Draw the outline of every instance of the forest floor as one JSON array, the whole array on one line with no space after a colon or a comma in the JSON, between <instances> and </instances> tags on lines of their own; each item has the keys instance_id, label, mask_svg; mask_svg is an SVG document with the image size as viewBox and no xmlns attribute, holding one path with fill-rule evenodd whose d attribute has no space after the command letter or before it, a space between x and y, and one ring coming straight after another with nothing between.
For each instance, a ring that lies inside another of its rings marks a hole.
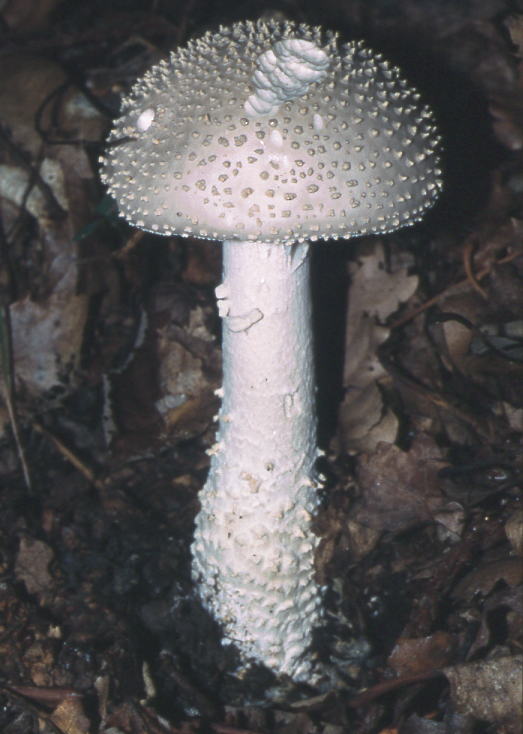
<instances>
[{"instance_id":1,"label":"forest floor","mask_svg":"<svg viewBox=\"0 0 523 734\"><path fill-rule=\"evenodd\" d=\"M221 247L213 241L154 237L123 224L100 184L97 161L121 98L139 75L177 46L208 29L267 11L262 1L217 5L211 0L91 0L7 0L0 4L0 393L0 733L5 734L265 734L518 734L521 730L523 598L523 443L523 16L516 0L322 0L291 0L275 7L290 19L337 29L344 39L362 38L400 65L436 112L444 143L445 192L422 225L389 236L316 244L313 282L321 443L326 484L315 530L320 536L316 577L326 588L326 625L318 640L318 654L332 666L332 680L319 688L277 680L263 668L235 678L236 654L220 644L220 630L201 608L190 579L190 542L215 432L221 369L220 329L213 290L220 281Z\"/></svg>"}]
</instances>

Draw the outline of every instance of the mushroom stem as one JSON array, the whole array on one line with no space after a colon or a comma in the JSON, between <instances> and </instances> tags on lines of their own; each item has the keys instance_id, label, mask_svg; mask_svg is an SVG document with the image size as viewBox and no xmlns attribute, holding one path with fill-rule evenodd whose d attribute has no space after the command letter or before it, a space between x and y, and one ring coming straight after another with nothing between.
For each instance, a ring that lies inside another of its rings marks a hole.
<instances>
[{"instance_id":1,"label":"mushroom stem","mask_svg":"<svg viewBox=\"0 0 523 734\"><path fill-rule=\"evenodd\" d=\"M318 541L311 529L311 517L319 504L313 466L317 457L314 378L309 287L308 243L276 247L272 244L231 241L224 243L224 279L217 292L220 313L223 319L223 397L217 441L213 449L209 477L200 495L201 504L193 546L193 574L207 609L223 623L226 642L235 643L245 657L257 660L278 673L285 673L298 680L311 675L310 648L313 630L320 620L321 593L314 579L314 552Z\"/></svg>"}]
</instances>

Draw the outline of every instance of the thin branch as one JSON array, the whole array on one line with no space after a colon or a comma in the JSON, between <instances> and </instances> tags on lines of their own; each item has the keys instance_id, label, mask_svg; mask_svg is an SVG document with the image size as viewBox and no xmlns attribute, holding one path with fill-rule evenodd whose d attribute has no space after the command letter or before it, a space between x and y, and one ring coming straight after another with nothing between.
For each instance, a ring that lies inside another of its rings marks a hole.
<instances>
[{"instance_id":1,"label":"thin branch","mask_svg":"<svg viewBox=\"0 0 523 734\"><path fill-rule=\"evenodd\" d=\"M488 296L487 292L479 283L477 278L474 273L473 266L473 254L476 243L472 239L468 239L465 243L463 249L463 261L464 269L467 279L473 288L473 289L477 291L483 299L487 300Z\"/></svg>"},{"instance_id":2,"label":"thin branch","mask_svg":"<svg viewBox=\"0 0 523 734\"><path fill-rule=\"evenodd\" d=\"M83 476L99 490L104 490L104 483L96 478L95 472L56 436L47 429L38 421L34 421L32 425L35 430L47 438L69 463L73 465Z\"/></svg>"},{"instance_id":3,"label":"thin branch","mask_svg":"<svg viewBox=\"0 0 523 734\"><path fill-rule=\"evenodd\" d=\"M20 434L18 417L16 407L16 400L12 343L12 332L9 305L2 305L0 309L0 355L1 391L8 413L10 424L27 490L31 495L33 488L32 482L23 442Z\"/></svg>"}]
</instances>

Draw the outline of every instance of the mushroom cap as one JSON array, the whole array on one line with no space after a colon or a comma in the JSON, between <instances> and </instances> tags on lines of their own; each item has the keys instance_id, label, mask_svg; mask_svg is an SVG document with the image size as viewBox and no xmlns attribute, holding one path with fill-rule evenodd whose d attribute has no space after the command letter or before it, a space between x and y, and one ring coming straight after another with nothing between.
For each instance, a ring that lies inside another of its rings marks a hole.
<instances>
[{"instance_id":1,"label":"mushroom cap","mask_svg":"<svg viewBox=\"0 0 523 734\"><path fill-rule=\"evenodd\" d=\"M435 200L442 187L438 156L440 141L430 108L419 102L419 95L401 76L399 70L358 41L341 46L336 35L316 27L275 22L247 21L207 33L150 69L123 100L123 114L115 123L102 164L102 179L118 203L121 215L137 227L160 234L287 244L291 242L389 232L418 221ZM278 46L295 45L319 61L321 68L310 80L298 67L294 87L283 71L278 77L300 96L269 95L268 112L257 114L252 102L264 97L263 72Z\"/></svg>"}]
</instances>

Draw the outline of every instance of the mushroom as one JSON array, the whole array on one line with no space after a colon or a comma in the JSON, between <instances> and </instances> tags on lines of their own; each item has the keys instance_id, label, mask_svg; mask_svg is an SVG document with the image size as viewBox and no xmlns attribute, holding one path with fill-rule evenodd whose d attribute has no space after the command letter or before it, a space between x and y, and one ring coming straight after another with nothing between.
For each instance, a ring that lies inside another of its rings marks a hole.
<instances>
[{"instance_id":1,"label":"mushroom","mask_svg":"<svg viewBox=\"0 0 523 734\"><path fill-rule=\"evenodd\" d=\"M310 525L319 506L314 377L309 289L309 241L386 233L418 222L442 189L438 159L439 139L431 112L394 67L359 41L341 45L336 34L305 25L261 21L236 23L192 41L147 72L123 101L123 113L112 130L101 176L119 205L121 216L150 233L223 240L223 282L216 290L223 327L223 398L208 480L199 495L201 504L192 549L192 575L204 605L222 625L225 643L235 644L246 662L256 661L297 681L312 679L315 662L311 650L313 634L322 621L322 591L314 577L314 555L319 541Z\"/></svg>"}]
</instances>

